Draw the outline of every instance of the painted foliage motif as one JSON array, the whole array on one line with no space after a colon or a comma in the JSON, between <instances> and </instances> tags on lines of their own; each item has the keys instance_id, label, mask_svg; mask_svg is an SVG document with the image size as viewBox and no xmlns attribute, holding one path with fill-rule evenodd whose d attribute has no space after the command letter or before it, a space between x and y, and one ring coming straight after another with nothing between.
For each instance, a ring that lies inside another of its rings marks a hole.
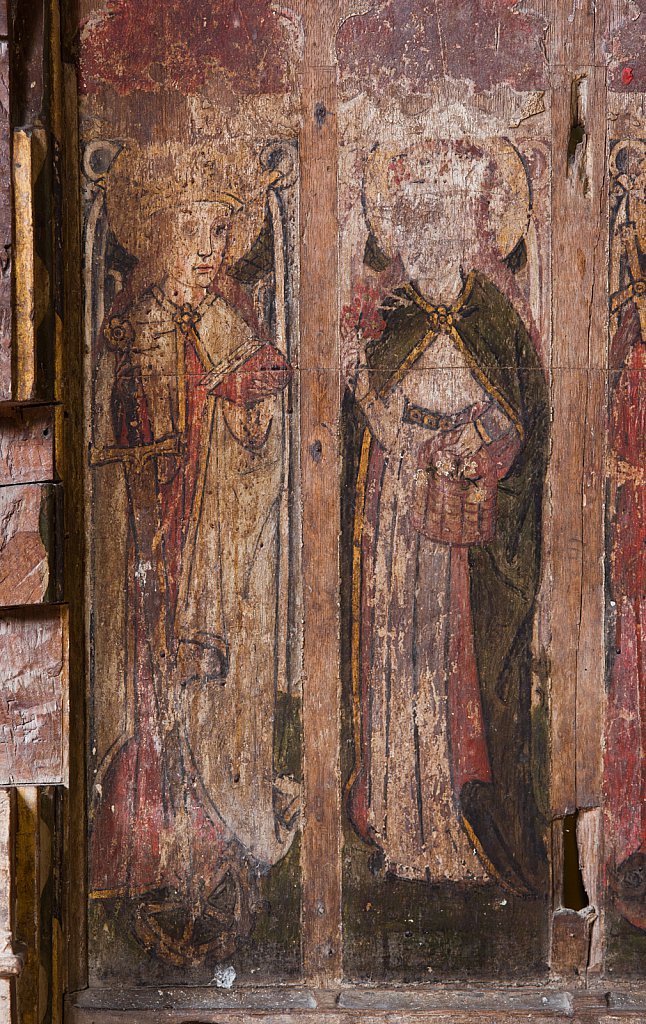
<instances>
[{"instance_id":1,"label":"painted foliage motif","mask_svg":"<svg viewBox=\"0 0 646 1024\"><path fill-rule=\"evenodd\" d=\"M416 18L400 19L399 7L385 5L347 25L338 39L342 93L342 256L345 278L341 331L347 389L345 398L344 565L351 599L346 603L345 872L346 970L355 977L419 977L421 971L487 974L519 947L534 970L545 956L544 917L547 883L546 693L536 687L535 670L539 642L544 493L549 445L549 394L546 370L549 291L547 280L546 182L549 157L537 123L533 137L510 130L522 111L542 112L541 101L500 81L533 87L542 70L534 63L528 72L485 54L473 83L460 81L443 62L444 15L416 4ZM364 38L378 23L384 28L377 45L404 54L405 87L372 61ZM536 62L536 25L505 10L506 45L520 33L523 60ZM486 950L468 923L477 907L493 919ZM439 62L437 81L424 76L428 60ZM505 921L494 908L510 907ZM469 46L460 61L469 68Z\"/></svg>"},{"instance_id":2,"label":"painted foliage motif","mask_svg":"<svg viewBox=\"0 0 646 1024\"><path fill-rule=\"evenodd\" d=\"M646 674L644 644L644 620L646 596L646 490L643 474L645 450L646 348L646 141L638 139L625 139L614 142L609 160L612 177L611 200L610 322L610 408L609 427L610 489L608 505L608 567L610 664L606 750L606 843L609 889L614 909L635 928L646 932Z\"/></svg>"}]
</instances>

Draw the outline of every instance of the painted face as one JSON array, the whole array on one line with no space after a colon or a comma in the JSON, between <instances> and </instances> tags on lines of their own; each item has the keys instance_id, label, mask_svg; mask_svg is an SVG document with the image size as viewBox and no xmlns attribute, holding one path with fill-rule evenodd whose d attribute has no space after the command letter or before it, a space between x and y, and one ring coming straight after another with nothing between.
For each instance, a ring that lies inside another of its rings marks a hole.
<instances>
[{"instance_id":1,"label":"painted face","mask_svg":"<svg viewBox=\"0 0 646 1024\"><path fill-rule=\"evenodd\" d=\"M393 246L400 254L404 265L412 277L423 274L436 259L461 258L476 245L482 219L482 182L484 168L475 161L457 158L454 154L432 154L428 157L411 161L404 178L394 191L392 207L392 232Z\"/></svg>"},{"instance_id":2,"label":"painted face","mask_svg":"<svg viewBox=\"0 0 646 1024\"><path fill-rule=\"evenodd\" d=\"M190 288L206 288L215 277L220 268L227 249L232 211L228 206L219 202L202 201L178 210L173 219L173 238L169 240L169 258L168 271L170 278Z\"/></svg>"}]
</instances>

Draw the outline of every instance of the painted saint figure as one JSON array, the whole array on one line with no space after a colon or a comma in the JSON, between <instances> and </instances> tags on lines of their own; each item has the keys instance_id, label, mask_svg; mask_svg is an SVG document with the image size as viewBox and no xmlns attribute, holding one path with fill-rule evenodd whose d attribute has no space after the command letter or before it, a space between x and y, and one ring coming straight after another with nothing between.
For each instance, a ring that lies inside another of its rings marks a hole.
<instances>
[{"instance_id":1,"label":"painted saint figure","mask_svg":"<svg viewBox=\"0 0 646 1024\"><path fill-rule=\"evenodd\" d=\"M511 147L497 139L484 143L433 140L399 152L376 151L369 159L363 189L370 234L364 260L380 273L374 283L361 285L343 315L347 375L353 400L348 410L348 458L355 467L353 483L352 657L354 720L354 765L347 787L349 817L358 834L375 848L372 865L404 878L433 881L496 880L519 895L545 891L546 873L542 818L533 791L530 714L532 625L540 576L542 494L546 467L549 413L547 384L524 298L500 252L513 190L501 169L516 163L521 180L525 171Z\"/></svg>"},{"instance_id":2,"label":"painted saint figure","mask_svg":"<svg viewBox=\"0 0 646 1024\"><path fill-rule=\"evenodd\" d=\"M178 964L201 962L208 953L225 956L250 927L254 876L266 871L286 854L293 839L299 804L298 782L277 771L274 754L279 650L286 642L284 561L286 465L286 391L293 376L286 353L275 344L248 291L232 278L231 250L236 218L244 213L245 199L219 183L217 164L199 153L182 181L176 152L159 169L149 159L135 220L158 232L158 244L144 252L121 206L125 197L117 188L110 219L119 243L140 259L105 319L96 356L94 463L122 462L127 490L129 523L127 598L131 624L134 703L133 727L107 755L92 831L91 878L93 897L121 895L136 901L134 932L149 949Z\"/></svg>"},{"instance_id":3,"label":"painted saint figure","mask_svg":"<svg viewBox=\"0 0 646 1024\"><path fill-rule=\"evenodd\" d=\"M610 351L611 381L609 431L611 474L609 498L609 541L608 578L614 623L605 748L605 781L606 845L611 893L616 908L632 925L646 931L646 657L644 647L644 623L646 616L646 483L644 476L646 441L646 141L626 138L613 145L610 162L613 175L610 279L611 340Z\"/></svg>"}]
</instances>

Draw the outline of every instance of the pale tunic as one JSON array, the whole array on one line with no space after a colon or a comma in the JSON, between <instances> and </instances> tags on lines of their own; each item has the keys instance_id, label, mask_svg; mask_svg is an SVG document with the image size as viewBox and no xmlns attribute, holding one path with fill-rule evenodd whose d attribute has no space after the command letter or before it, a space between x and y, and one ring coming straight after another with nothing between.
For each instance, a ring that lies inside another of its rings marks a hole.
<instances>
[{"instance_id":1,"label":"pale tunic","mask_svg":"<svg viewBox=\"0 0 646 1024\"><path fill-rule=\"evenodd\" d=\"M449 636L454 624L450 620L450 546L431 541L413 529L410 520L419 447L435 436L430 430L402 421L405 401L442 414L455 414L473 405L490 402L490 398L471 373L463 356L448 334L439 334L387 397L366 410L370 428L386 449L387 457L381 486L374 568L374 623L371 647L369 729L370 740L369 823L390 870L405 877L433 880L487 879L487 874L463 826L451 776L447 707Z\"/></svg>"},{"instance_id":2,"label":"pale tunic","mask_svg":"<svg viewBox=\"0 0 646 1024\"><path fill-rule=\"evenodd\" d=\"M221 398L208 397L201 431L198 475L190 525L184 549L175 630L178 640L220 636L227 642L229 665L226 678L189 683L184 689L185 742L207 806L225 825L244 851L265 867L276 863L288 850L295 832L279 826L274 809L275 786L289 787L291 781L274 779L274 710L278 684L279 646L286 643L286 623L278 617L279 593L288 583L280 574L279 543L286 543L287 524L280 521L286 483L284 397L282 392L254 404L252 413ZM212 366L216 383L235 363L235 352L259 347L245 321L220 298L205 309L198 326L201 345ZM267 440L256 450L244 445L244 427L249 416L257 418Z\"/></svg>"}]
</instances>

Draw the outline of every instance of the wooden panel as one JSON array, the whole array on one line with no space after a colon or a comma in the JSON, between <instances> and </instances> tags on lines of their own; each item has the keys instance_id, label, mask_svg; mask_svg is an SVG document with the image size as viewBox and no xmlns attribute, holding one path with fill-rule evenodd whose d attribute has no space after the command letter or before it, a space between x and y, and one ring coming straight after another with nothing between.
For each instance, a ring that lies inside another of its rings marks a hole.
<instances>
[{"instance_id":1,"label":"wooden panel","mask_svg":"<svg viewBox=\"0 0 646 1024\"><path fill-rule=\"evenodd\" d=\"M302 645L300 483L301 394L316 387L303 369L299 340L299 111L294 79L298 21L262 0L239 9L236 4L103 3L82 3L80 132L82 150L85 374L88 456L85 479L89 537L86 584L89 651L89 969L91 983L111 986L115 977L145 986L185 981L208 984L218 964L244 982L298 976L301 968L301 679ZM145 54L138 43L143 33L153 45Z\"/></svg>"},{"instance_id":2,"label":"wooden panel","mask_svg":"<svg viewBox=\"0 0 646 1024\"><path fill-rule=\"evenodd\" d=\"M644 428L646 308L642 294L646 277L646 221L644 217L644 155L646 151L645 85L643 65L643 9L638 20L622 5L612 1L608 6L605 39L612 39L608 98L609 272L606 296L609 305L608 452L606 471L607 500L606 517L607 674L608 696L605 749L604 819L607 944L606 964L612 970L645 977L646 968L646 684L642 626L645 594L642 566L644 546Z\"/></svg>"},{"instance_id":3,"label":"wooden panel","mask_svg":"<svg viewBox=\"0 0 646 1024\"><path fill-rule=\"evenodd\" d=\"M16 401L48 400L53 396L54 350L52 290L53 286L52 257L51 178L51 152L48 134L43 128L20 129L13 131L12 185L14 208L13 233L14 319L11 398Z\"/></svg>"},{"instance_id":4,"label":"wooden panel","mask_svg":"<svg viewBox=\"0 0 646 1024\"><path fill-rule=\"evenodd\" d=\"M307 977L319 983L339 977L342 969L340 903L341 899L339 749L338 604L339 480L338 443L338 341L336 325L336 187L337 123L335 73L327 65L336 6L330 2L322 12L307 5L305 25L307 34L306 71L302 81L302 266L301 270L303 394L301 440L304 520L303 525L303 572L305 581L304 600L304 756L306 768L305 821L303 856L304 969Z\"/></svg>"},{"instance_id":5,"label":"wooden panel","mask_svg":"<svg viewBox=\"0 0 646 1024\"><path fill-rule=\"evenodd\" d=\"M41 407L15 407L8 406L0 410L0 486L26 484L44 481L51 481L55 478L54 465L54 446L53 417L52 411Z\"/></svg>"},{"instance_id":6,"label":"wooden panel","mask_svg":"<svg viewBox=\"0 0 646 1024\"><path fill-rule=\"evenodd\" d=\"M1 790L0 796L0 1018L8 1024L13 1024L16 1020L16 977L23 967L23 957L14 952L15 901L16 890L15 867L16 817L16 798L14 790Z\"/></svg>"},{"instance_id":7,"label":"wooden panel","mask_svg":"<svg viewBox=\"0 0 646 1024\"><path fill-rule=\"evenodd\" d=\"M612 144L632 140L612 174L611 258L626 241L625 193L639 211L644 137L634 5L477 2L299 3L297 13L265 4L194 4L83 0L80 42L86 422L68 430L66 459L89 456L83 482L76 464L74 526L88 510L87 618L90 792L90 995L70 1011L80 1021L134 1020L145 1006L154 1019L245 1020L351 1020L520 1018L543 1010L537 1003L477 1010L384 993L290 990L284 1004L250 994L249 984L296 979L330 987L344 977L379 983L540 975L547 972L549 907L547 836L577 811L579 867L589 908L562 908L564 858L553 857L552 971L583 976L601 963L601 804L606 613L610 664L606 772L610 965L642 973L645 840L640 831L641 598L617 592L617 553L640 528L641 478L612 453L605 479L604 438L607 396L616 419L626 355L608 364L605 328L606 62L610 60ZM204 344L249 330L272 364L214 364ZM459 474L462 490L478 490L478 528L446 525ZM202 639L227 601L239 612L190 665L186 645ZM83 913L73 902L74 980L83 985ZM33 330L22 366L22 397L37 395ZM236 992L210 997L168 986L229 983L234 970ZM281 480L253 476L269 436ZM618 258L611 294L645 271L630 269L627 249ZM183 599L197 615L189 638L175 629ZM635 514L627 533L618 514L630 484ZM606 1012L593 998L575 1008L587 1022ZM188 237L206 226L209 251L200 277L201 242ZM259 836L284 843L275 856L259 855ZM83 837L73 830L77 877L83 874ZM118 1002L114 979L143 990ZM77 784L73 829L80 829L85 807ZM622 315L614 310L610 345L620 344ZM214 389L200 431L203 384ZM638 373L628 414L638 420ZM465 477L466 454L483 476ZM519 546L510 505L525 529Z\"/></svg>"},{"instance_id":8,"label":"wooden panel","mask_svg":"<svg viewBox=\"0 0 646 1024\"><path fill-rule=\"evenodd\" d=\"M66 613L64 608L24 610L4 611L0 617L0 684L2 695L0 711L0 785L14 785L63 784L67 777L67 663L68 659Z\"/></svg>"},{"instance_id":9,"label":"wooden panel","mask_svg":"<svg viewBox=\"0 0 646 1024\"><path fill-rule=\"evenodd\" d=\"M0 38L0 179L2 183L0 191L0 401L7 401L11 396L11 282L12 226L10 131L9 104L9 44L6 38ZM0 37L6 36L6 6L3 2L0 9ZM3 19L5 31L1 32Z\"/></svg>"},{"instance_id":10,"label":"wooden panel","mask_svg":"<svg viewBox=\"0 0 646 1024\"><path fill-rule=\"evenodd\" d=\"M60 1024L62 1008L59 983L55 980L56 936L60 930L60 917L55 880L58 874L57 854L53 832L56 791L50 787L21 787L16 792L15 879L17 898L15 929L16 943L21 952L23 965L16 983L16 1021L22 1024L40 1024L44 1021Z\"/></svg>"},{"instance_id":11,"label":"wooden panel","mask_svg":"<svg viewBox=\"0 0 646 1024\"><path fill-rule=\"evenodd\" d=\"M603 247L599 247L599 218L603 207L605 126L603 74L587 65L593 25L585 10L576 12L581 22L568 41L557 35L564 49L555 58L566 63L555 71L552 124L554 161L552 182L553 228L554 334L552 356L554 371L554 421L551 471L554 584L552 600L561 613L555 616L552 635L553 744L555 752L552 795L555 814L569 813L579 806L595 806L600 802L603 683L602 613L603 551L602 504L603 412L605 388L604 310L600 300L605 262ZM572 304L573 293L580 298Z\"/></svg>"},{"instance_id":12,"label":"wooden panel","mask_svg":"<svg viewBox=\"0 0 646 1024\"><path fill-rule=\"evenodd\" d=\"M0 523L2 536L0 542L0 606L8 607L60 600L62 588L61 543L61 508L62 492L59 484L25 484L0 488Z\"/></svg>"},{"instance_id":13,"label":"wooden panel","mask_svg":"<svg viewBox=\"0 0 646 1024\"><path fill-rule=\"evenodd\" d=\"M549 564L545 562L550 513L544 481L550 446L550 134L542 16L499 6L494 25L479 4L389 3L347 20L339 33L339 189L342 364L345 373L342 586L345 975L352 980L403 981L540 973L546 969L549 890L545 839L548 823L548 682L544 655L551 603Z\"/></svg>"}]
</instances>

